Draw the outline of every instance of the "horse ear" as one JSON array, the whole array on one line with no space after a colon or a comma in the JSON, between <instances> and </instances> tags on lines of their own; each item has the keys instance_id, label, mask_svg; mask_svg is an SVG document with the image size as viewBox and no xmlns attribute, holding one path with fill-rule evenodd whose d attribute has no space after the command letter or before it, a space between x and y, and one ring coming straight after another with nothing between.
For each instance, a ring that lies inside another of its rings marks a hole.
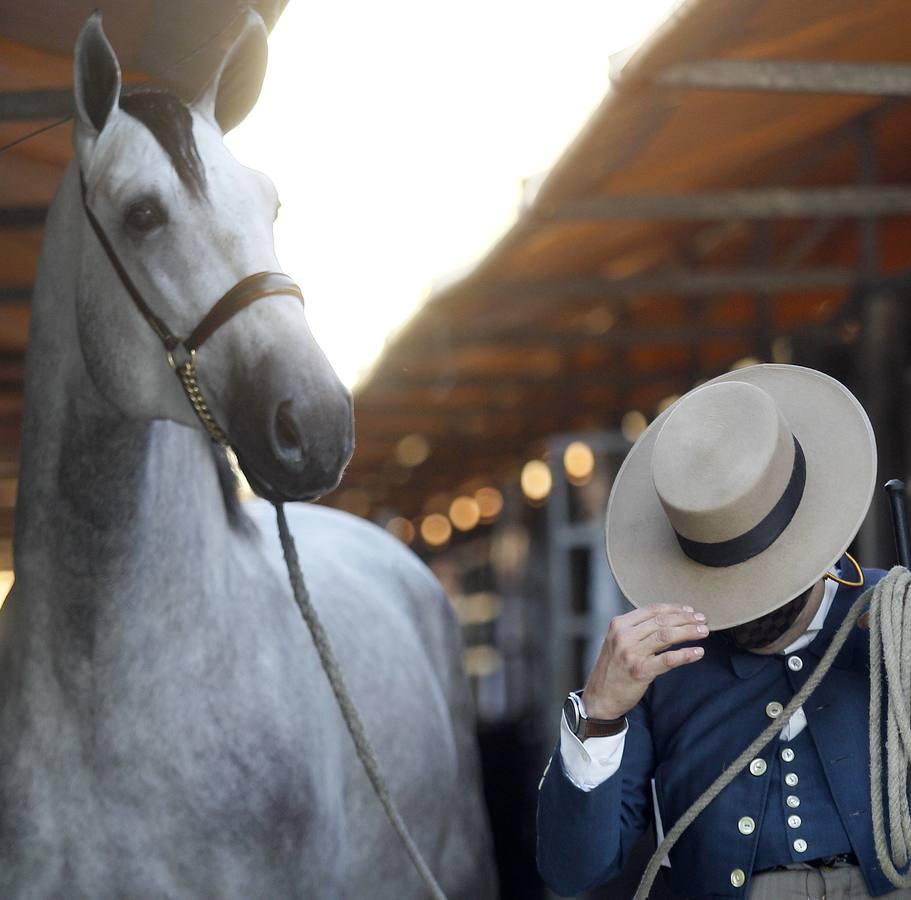
<instances>
[{"instance_id":1,"label":"horse ear","mask_svg":"<svg viewBox=\"0 0 911 900\"><path fill-rule=\"evenodd\" d=\"M257 101L265 74L268 56L267 38L268 34L262 19L256 12L248 8L244 14L236 37L209 82L192 103L193 107L220 127L223 133L227 133L245 118Z\"/></svg>"},{"instance_id":2,"label":"horse ear","mask_svg":"<svg viewBox=\"0 0 911 900\"><path fill-rule=\"evenodd\" d=\"M76 42L74 54L74 88L76 115L74 137L77 153L84 154L90 150L100 133L116 114L121 90L121 72L117 58L102 28L101 13L95 10L84 23Z\"/></svg>"}]
</instances>

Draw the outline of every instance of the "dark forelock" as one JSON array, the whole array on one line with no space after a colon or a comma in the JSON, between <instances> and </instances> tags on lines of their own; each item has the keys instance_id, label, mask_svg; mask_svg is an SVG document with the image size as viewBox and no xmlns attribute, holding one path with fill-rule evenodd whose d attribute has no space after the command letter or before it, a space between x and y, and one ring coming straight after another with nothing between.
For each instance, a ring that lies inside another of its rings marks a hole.
<instances>
[{"instance_id":1,"label":"dark forelock","mask_svg":"<svg viewBox=\"0 0 911 900\"><path fill-rule=\"evenodd\" d=\"M196 196L202 196L205 189L205 173L193 133L192 116L187 106L173 94L163 90L139 89L120 95L120 107L143 124L152 134L169 158L184 186Z\"/></svg>"}]
</instances>

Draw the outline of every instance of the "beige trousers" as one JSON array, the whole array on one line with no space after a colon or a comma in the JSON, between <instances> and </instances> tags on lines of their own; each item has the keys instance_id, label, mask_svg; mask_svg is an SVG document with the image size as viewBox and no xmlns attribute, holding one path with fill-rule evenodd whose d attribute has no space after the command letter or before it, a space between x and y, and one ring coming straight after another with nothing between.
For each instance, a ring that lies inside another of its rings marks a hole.
<instances>
[{"instance_id":1,"label":"beige trousers","mask_svg":"<svg viewBox=\"0 0 911 900\"><path fill-rule=\"evenodd\" d=\"M855 866L843 865L835 867L792 869L766 872L753 876L748 900L867 900L872 897L868 892L860 869ZM882 895L877 900L911 900L911 889L901 889Z\"/></svg>"}]
</instances>

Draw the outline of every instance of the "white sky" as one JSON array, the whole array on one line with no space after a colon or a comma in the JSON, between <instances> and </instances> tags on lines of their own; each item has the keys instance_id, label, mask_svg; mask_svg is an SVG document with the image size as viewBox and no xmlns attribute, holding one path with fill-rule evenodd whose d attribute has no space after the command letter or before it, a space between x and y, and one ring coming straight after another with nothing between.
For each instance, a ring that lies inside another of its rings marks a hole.
<instances>
[{"instance_id":1,"label":"white sky","mask_svg":"<svg viewBox=\"0 0 911 900\"><path fill-rule=\"evenodd\" d=\"M303 286L311 327L342 379L351 386L370 367L388 335L425 299L434 281L477 260L515 219L523 179L548 169L580 129L608 89L608 56L642 39L675 4L669 0L548 0L422 0L322 2L291 0L270 39L270 66L259 103L248 119L229 136L228 145L242 162L268 173L277 186L283 203L275 231L281 265Z\"/></svg>"}]
</instances>

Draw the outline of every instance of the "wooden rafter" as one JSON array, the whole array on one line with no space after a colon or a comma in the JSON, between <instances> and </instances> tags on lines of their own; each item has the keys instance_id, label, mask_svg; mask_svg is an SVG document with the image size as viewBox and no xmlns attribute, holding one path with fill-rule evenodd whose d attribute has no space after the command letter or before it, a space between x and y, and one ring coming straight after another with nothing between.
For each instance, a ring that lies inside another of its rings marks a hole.
<instances>
[{"instance_id":1,"label":"wooden rafter","mask_svg":"<svg viewBox=\"0 0 911 900\"><path fill-rule=\"evenodd\" d=\"M746 60L724 59L680 62L667 67L654 77L654 83L663 87L711 90L764 91L856 95L886 97L911 97L911 65L880 63L836 63L778 60Z\"/></svg>"}]
</instances>

